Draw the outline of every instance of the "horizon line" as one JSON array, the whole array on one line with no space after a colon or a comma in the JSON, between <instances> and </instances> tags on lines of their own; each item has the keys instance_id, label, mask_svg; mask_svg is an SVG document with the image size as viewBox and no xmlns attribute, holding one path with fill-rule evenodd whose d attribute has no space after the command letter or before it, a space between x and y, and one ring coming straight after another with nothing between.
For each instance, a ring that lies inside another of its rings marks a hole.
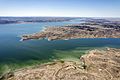
<instances>
[{"instance_id":1,"label":"horizon line","mask_svg":"<svg viewBox=\"0 0 120 80\"><path fill-rule=\"evenodd\" d=\"M97 16L0 16L1 17L81 17L85 18L86 17L99 18L120 18L120 17L113 17L109 16L111 17L99 16L95 17Z\"/></svg>"}]
</instances>

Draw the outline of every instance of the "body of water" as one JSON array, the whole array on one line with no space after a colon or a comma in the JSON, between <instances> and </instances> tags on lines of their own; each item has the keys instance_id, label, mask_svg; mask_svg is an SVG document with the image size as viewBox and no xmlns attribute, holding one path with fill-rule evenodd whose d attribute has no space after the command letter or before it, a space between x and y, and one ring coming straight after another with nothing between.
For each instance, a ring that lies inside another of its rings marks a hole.
<instances>
[{"instance_id":1,"label":"body of water","mask_svg":"<svg viewBox=\"0 0 120 80\"><path fill-rule=\"evenodd\" d=\"M29 34L33 33L38 32L44 29L45 26L60 26L70 24L75 24L80 22L77 20L74 21L58 22L46 22L38 23L20 24L10 24L0 25L0 70L4 70L9 68L9 67L13 68L17 67L22 66L39 63L40 62L44 62L51 61L55 59L72 58L78 58L79 60L80 55L84 54L87 50L91 50L91 49L107 47L120 48L120 39L106 38L108 39L81 39L63 40L50 41L46 40L36 40L20 41L20 36L24 34Z\"/></svg>"}]
</instances>

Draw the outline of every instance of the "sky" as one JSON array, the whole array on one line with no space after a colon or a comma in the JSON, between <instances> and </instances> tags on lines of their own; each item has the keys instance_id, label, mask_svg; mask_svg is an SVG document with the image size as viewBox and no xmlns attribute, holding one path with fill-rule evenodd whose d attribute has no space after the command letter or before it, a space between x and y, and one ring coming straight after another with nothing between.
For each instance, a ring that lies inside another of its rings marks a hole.
<instances>
[{"instance_id":1,"label":"sky","mask_svg":"<svg viewBox=\"0 0 120 80\"><path fill-rule=\"evenodd\" d=\"M0 0L0 16L52 16L65 17L63 16L68 17L120 17L120 0Z\"/></svg>"}]
</instances>

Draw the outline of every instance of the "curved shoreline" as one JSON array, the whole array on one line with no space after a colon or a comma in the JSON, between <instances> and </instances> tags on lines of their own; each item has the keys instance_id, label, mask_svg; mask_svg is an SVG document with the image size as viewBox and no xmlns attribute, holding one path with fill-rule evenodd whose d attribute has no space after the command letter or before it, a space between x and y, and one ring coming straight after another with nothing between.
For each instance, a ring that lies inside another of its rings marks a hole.
<instances>
[{"instance_id":1,"label":"curved shoreline","mask_svg":"<svg viewBox=\"0 0 120 80\"><path fill-rule=\"evenodd\" d=\"M62 78L64 80L73 80L74 77L74 80L81 80L85 79L92 80L119 80L120 78L120 62L119 64L120 56L120 49L111 48L107 48L104 50L97 50L97 49L89 51L88 54L86 54L81 57L79 62L71 61L56 61L54 62L41 65L38 65L33 67L25 68L21 70L15 71L13 75L5 80L25 80L27 79L32 80L36 79L45 80L51 79L49 80L60 80ZM83 77L84 76L86 77Z\"/></svg>"},{"instance_id":2,"label":"curved shoreline","mask_svg":"<svg viewBox=\"0 0 120 80\"><path fill-rule=\"evenodd\" d=\"M67 40L71 39L86 38L120 38L120 30L118 29L119 30L112 28L104 28L103 26L101 27L96 27L85 25L77 24L75 25L69 25L57 27L48 27L42 31L37 33L25 35L24 34L21 38L22 41L26 40L35 39L46 39L46 37L49 41L54 40Z\"/></svg>"}]
</instances>

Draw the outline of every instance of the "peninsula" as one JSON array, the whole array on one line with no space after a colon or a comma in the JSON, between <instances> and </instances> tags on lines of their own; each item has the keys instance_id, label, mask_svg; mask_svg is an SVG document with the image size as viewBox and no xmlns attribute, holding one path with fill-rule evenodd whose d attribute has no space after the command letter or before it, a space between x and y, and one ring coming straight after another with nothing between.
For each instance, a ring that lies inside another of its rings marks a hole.
<instances>
[{"instance_id":1,"label":"peninsula","mask_svg":"<svg viewBox=\"0 0 120 80\"><path fill-rule=\"evenodd\" d=\"M65 40L69 39L82 38L120 38L120 23L115 21L107 21L106 19L106 22L103 18L103 20L97 19L98 20L90 19L91 20L87 19L88 20L84 23L76 24L61 26L49 27L48 26L45 30L41 32L39 32L32 34L23 35L22 38L23 42L24 40L35 39L41 39L56 40Z\"/></svg>"}]
</instances>

